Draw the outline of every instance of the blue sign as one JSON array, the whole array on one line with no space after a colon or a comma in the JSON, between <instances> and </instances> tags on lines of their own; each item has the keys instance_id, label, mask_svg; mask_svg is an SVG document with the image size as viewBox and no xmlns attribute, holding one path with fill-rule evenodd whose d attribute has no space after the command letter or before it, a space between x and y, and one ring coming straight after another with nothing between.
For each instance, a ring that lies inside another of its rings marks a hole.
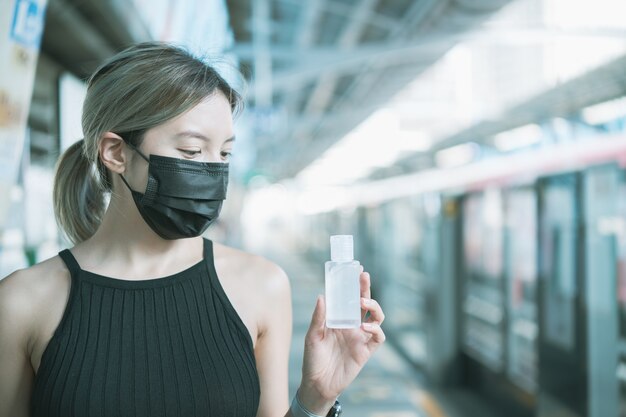
<instances>
[{"instance_id":1,"label":"blue sign","mask_svg":"<svg viewBox=\"0 0 626 417\"><path fill-rule=\"evenodd\" d=\"M33 47L38 48L39 46L44 25L45 7L41 1L25 0L16 0L10 34L12 40L22 44L27 47Z\"/></svg>"}]
</instances>

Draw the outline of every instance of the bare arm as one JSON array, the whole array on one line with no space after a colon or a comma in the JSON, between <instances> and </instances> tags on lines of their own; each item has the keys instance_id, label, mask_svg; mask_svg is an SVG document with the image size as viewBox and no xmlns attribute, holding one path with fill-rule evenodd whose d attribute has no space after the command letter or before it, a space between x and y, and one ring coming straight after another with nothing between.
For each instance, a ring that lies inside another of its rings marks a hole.
<instances>
[{"instance_id":1,"label":"bare arm","mask_svg":"<svg viewBox=\"0 0 626 417\"><path fill-rule=\"evenodd\" d=\"M29 328L29 300L28 293L23 284L22 275L27 273L19 270L0 281L0 371L0 417L29 417L29 404L34 378L34 373L30 361L28 351L30 333Z\"/></svg>"},{"instance_id":2,"label":"bare arm","mask_svg":"<svg viewBox=\"0 0 626 417\"><path fill-rule=\"evenodd\" d=\"M268 279L264 284L263 294L259 301L264 307L259 326L260 331L255 350L255 354L261 389L261 397L257 417L273 417L285 415L289 407L288 388L288 369L289 355L292 332L292 312L290 286L287 276L279 267L273 265L267 272Z\"/></svg>"},{"instance_id":3,"label":"bare arm","mask_svg":"<svg viewBox=\"0 0 626 417\"><path fill-rule=\"evenodd\" d=\"M325 327L325 301L323 297L318 298L306 337L303 361L303 375L297 395L303 407L317 415L326 415L337 397L354 379L374 352L385 340L385 335L380 326L384 320L384 313L376 301L371 299L370 288L370 277L368 273L360 273L362 318L369 312L371 316L362 324L360 329L329 329ZM257 417L271 417L278 416L293 417L289 409L288 386L288 362L292 320L291 300L289 282L284 272L274 265L271 273L264 275L271 277L258 300L264 305L255 352L261 388L261 397Z\"/></svg>"}]
</instances>

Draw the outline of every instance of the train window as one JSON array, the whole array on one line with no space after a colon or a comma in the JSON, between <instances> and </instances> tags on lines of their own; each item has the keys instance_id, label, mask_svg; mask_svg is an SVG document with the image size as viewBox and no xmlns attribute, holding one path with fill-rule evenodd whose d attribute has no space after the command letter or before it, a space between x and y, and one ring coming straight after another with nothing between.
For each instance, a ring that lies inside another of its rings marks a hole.
<instances>
[{"instance_id":1,"label":"train window","mask_svg":"<svg viewBox=\"0 0 626 417\"><path fill-rule=\"evenodd\" d=\"M504 363L504 317L503 254L503 204L501 191L493 189L485 192L466 196L463 205L463 242L465 266L463 285L463 323L462 339L464 351L487 367L495 371L502 370Z\"/></svg>"},{"instance_id":2,"label":"train window","mask_svg":"<svg viewBox=\"0 0 626 417\"><path fill-rule=\"evenodd\" d=\"M576 276L576 250L577 236L576 211L576 188L569 183L565 182L553 182L546 187L544 195L544 226L542 239L544 246L544 255L543 270L546 281L544 295L545 317L545 340L559 348L571 352L575 347L576 329L576 302L575 297L577 293Z\"/></svg>"},{"instance_id":3,"label":"train window","mask_svg":"<svg viewBox=\"0 0 626 417\"><path fill-rule=\"evenodd\" d=\"M537 385L537 338L538 334L537 315L537 290L536 286L537 274L537 241L536 237L537 223L537 200L535 191L532 187L508 191L505 199L506 221L506 268L509 320L507 331L507 341L508 353L507 374L512 381L522 388L530 392L535 392Z\"/></svg>"},{"instance_id":4,"label":"train window","mask_svg":"<svg viewBox=\"0 0 626 417\"><path fill-rule=\"evenodd\" d=\"M618 191L618 216L614 226L615 230L617 251L616 249L616 297L618 313L618 349L619 355L616 375L619 382L619 394L620 398L619 405L620 416L626 416L626 172L622 170Z\"/></svg>"},{"instance_id":5,"label":"train window","mask_svg":"<svg viewBox=\"0 0 626 417\"><path fill-rule=\"evenodd\" d=\"M623 172L621 181L619 185L618 198L617 197L618 205L619 220L615 226L617 248L616 283L616 294L619 311L619 331L620 341L623 347L623 354L626 360L626 172Z\"/></svg>"},{"instance_id":6,"label":"train window","mask_svg":"<svg viewBox=\"0 0 626 417\"><path fill-rule=\"evenodd\" d=\"M466 268L470 273L479 271L481 267L482 256L481 235L482 223L481 221L482 195L472 195L465 198L463 211L464 215L463 229L464 241L463 247L465 264Z\"/></svg>"},{"instance_id":7,"label":"train window","mask_svg":"<svg viewBox=\"0 0 626 417\"><path fill-rule=\"evenodd\" d=\"M437 246L429 241L430 234L422 215L424 212L423 197L418 198L401 199L385 203L383 211L383 225L386 238L381 244L381 266L384 265L385 285L382 295L382 303L389 318L388 333L396 340L406 356L417 365L424 365L427 360L428 314L426 297L428 281L430 275L425 261L434 261L428 257L423 257L425 248L433 249Z\"/></svg>"}]
</instances>

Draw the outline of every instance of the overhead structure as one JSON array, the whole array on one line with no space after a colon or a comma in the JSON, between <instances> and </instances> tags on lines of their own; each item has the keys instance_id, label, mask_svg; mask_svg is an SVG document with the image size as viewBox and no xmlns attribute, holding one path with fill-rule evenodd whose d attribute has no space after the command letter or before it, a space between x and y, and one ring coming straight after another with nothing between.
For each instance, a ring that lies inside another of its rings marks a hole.
<instances>
[{"instance_id":1,"label":"overhead structure","mask_svg":"<svg viewBox=\"0 0 626 417\"><path fill-rule=\"evenodd\" d=\"M79 77L87 77L102 61L133 42L151 40L150 33L135 9L126 7L120 1L86 1L54 0L49 2L42 46L42 53Z\"/></svg>"},{"instance_id":2,"label":"overhead structure","mask_svg":"<svg viewBox=\"0 0 626 417\"><path fill-rule=\"evenodd\" d=\"M236 43L232 50L239 58L243 68L253 68L249 101L254 111L271 111L285 115L269 135L261 137L257 162L259 169L277 179L294 176L453 47L468 32L512 0L313 0L309 1L285 0L233 0L227 2ZM254 30L268 27L272 29L267 43L258 40L265 35Z\"/></svg>"},{"instance_id":3,"label":"overhead structure","mask_svg":"<svg viewBox=\"0 0 626 417\"><path fill-rule=\"evenodd\" d=\"M594 69L546 91L542 91L503 111L497 118L480 120L450 135L445 136L438 140L427 153L416 152L397 161L393 167L380 168L372 174L372 179L381 179L396 175L408 174L420 169L428 169L435 166L435 156L438 151L470 143L477 144L487 148L493 148L497 143L497 134L529 126L537 127L537 123L556 122L561 118L577 114L586 107L616 99L626 94L626 56L620 56ZM534 138L526 132L526 139L532 141Z\"/></svg>"}]
</instances>

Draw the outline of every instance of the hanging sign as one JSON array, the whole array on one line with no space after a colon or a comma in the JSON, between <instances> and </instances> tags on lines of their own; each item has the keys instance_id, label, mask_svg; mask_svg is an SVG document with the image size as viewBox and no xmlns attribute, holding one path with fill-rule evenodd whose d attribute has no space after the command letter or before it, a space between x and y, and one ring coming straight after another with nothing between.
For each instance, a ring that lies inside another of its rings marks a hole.
<instances>
[{"instance_id":1,"label":"hanging sign","mask_svg":"<svg viewBox=\"0 0 626 417\"><path fill-rule=\"evenodd\" d=\"M24 146L29 108L32 95L35 73L41 37L43 31L46 0L9 0L0 2L0 233L4 228L12 189L15 184Z\"/></svg>"}]
</instances>

